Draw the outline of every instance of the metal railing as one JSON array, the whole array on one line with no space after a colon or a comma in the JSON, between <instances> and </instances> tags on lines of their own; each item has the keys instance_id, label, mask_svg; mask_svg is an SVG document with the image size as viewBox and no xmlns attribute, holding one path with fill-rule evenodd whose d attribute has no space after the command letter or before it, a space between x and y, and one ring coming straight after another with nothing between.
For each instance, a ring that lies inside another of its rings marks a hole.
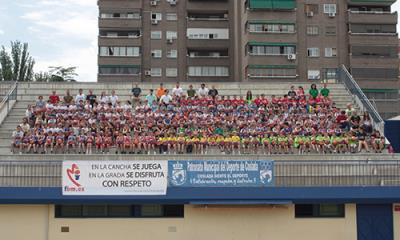
<instances>
[{"instance_id":1,"label":"metal railing","mask_svg":"<svg viewBox=\"0 0 400 240\"><path fill-rule=\"evenodd\" d=\"M360 186L400 186L400 161L390 160L381 160L379 161L275 161L274 171L275 187L326 187L351 186L355 187ZM0 187L61 187L62 167L62 161L42 161L38 162L14 161L4 161L0 163Z\"/></svg>"},{"instance_id":2,"label":"metal railing","mask_svg":"<svg viewBox=\"0 0 400 240\"><path fill-rule=\"evenodd\" d=\"M368 98L363 92L359 86L348 71L344 65L342 65L339 69L339 81L343 83L348 91L352 96L355 101L361 109L361 111L368 112L372 120L374 128L377 129L382 135L384 132L384 121L376 109L372 104Z\"/></svg>"},{"instance_id":3,"label":"metal railing","mask_svg":"<svg viewBox=\"0 0 400 240\"><path fill-rule=\"evenodd\" d=\"M9 113L14 104L17 99L18 82L16 81L14 82L13 82L5 96L3 97L1 102L0 103L0 125L4 119Z\"/></svg>"},{"instance_id":4,"label":"metal railing","mask_svg":"<svg viewBox=\"0 0 400 240\"><path fill-rule=\"evenodd\" d=\"M11 88L14 84L14 81L1 81L0 84L0 101L6 96L7 96L8 93Z\"/></svg>"}]
</instances>

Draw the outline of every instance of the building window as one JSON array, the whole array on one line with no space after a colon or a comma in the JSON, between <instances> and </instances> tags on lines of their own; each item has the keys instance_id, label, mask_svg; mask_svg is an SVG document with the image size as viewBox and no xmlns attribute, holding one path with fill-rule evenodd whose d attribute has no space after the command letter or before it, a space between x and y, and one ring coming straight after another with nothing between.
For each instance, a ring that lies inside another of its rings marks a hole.
<instances>
[{"instance_id":1,"label":"building window","mask_svg":"<svg viewBox=\"0 0 400 240\"><path fill-rule=\"evenodd\" d=\"M178 73L178 72L177 68L166 68L166 76L169 77L177 77Z\"/></svg>"},{"instance_id":2,"label":"building window","mask_svg":"<svg viewBox=\"0 0 400 240\"><path fill-rule=\"evenodd\" d=\"M169 50L167 53L167 58L177 58L177 50L173 49L175 50Z\"/></svg>"},{"instance_id":3,"label":"building window","mask_svg":"<svg viewBox=\"0 0 400 240\"><path fill-rule=\"evenodd\" d=\"M294 68L249 68L248 70L248 74L250 78L291 78L296 77L296 69Z\"/></svg>"},{"instance_id":4,"label":"building window","mask_svg":"<svg viewBox=\"0 0 400 240\"><path fill-rule=\"evenodd\" d=\"M344 218L345 216L345 208L344 204L296 204L295 207L295 217L298 218Z\"/></svg>"},{"instance_id":5,"label":"building window","mask_svg":"<svg viewBox=\"0 0 400 240\"><path fill-rule=\"evenodd\" d=\"M166 39L177 39L177 32L175 31L166 31Z\"/></svg>"},{"instance_id":6,"label":"building window","mask_svg":"<svg viewBox=\"0 0 400 240\"><path fill-rule=\"evenodd\" d=\"M184 205L162 205L150 204L148 205L55 205L55 218L180 218L184 217Z\"/></svg>"},{"instance_id":7,"label":"building window","mask_svg":"<svg viewBox=\"0 0 400 240\"><path fill-rule=\"evenodd\" d=\"M351 33L355 33L374 34L380 34L385 33L383 34L391 33L396 34L396 25L394 24L350 24L350 29Z\"/></svg>"},{"instance_id":8,"label":"building window","mask_svg":"<svg viewBox=\"0 0 400 240\"><path fill-rule=\"evenodd\" d=\"M326 4L322 5L324 6L324 13L327 14L336 14L336 4Z\"/></svg>"},{"instance_id":9,"label":"building window","mask_svg":"<svg viewBox=\"0 0 400 240\"><path fill-rule=\"evenodd\" d=\"M320 70L308 70L308 79L311 80L319 80L320 78Z\"/></svg>"},{"instance_id":10,"label":"building window","mask_svg":"<svg viewBox=\"0 0 400 240\"><path fill-rule=\"evenodd\" d=\"M295 46L266 46L250 45L249 47L249 51L250 55L259 56L278 55L284 55L295 54Z\"/></svg>"},{"instance_id":11,"label":"building window","mask_svg":"<svg viewBox=\"0 0 400 240\"><path fill-rule=\"evenodd\" d=\"M319 27L317 26L307 26L307 35L318 35L319 33Z\"/></svg>"},{"instance_id":12,"label":"building window","mask_svg":"<svg viewBox=\"0 0 400 240\"><path fill-rule=\"evenodd\" d=\"M138 47L110 47L101 46L99 55L102 56L109 56L124 57L128 56L129 57L139 57L140 55L140 48Z\"/></svg>"},{"instance_id":13,"label":"building window","mask_svg":"<svg viewBox=\"0 0 400 240\"><path fill-rule=\"evenodd\" d=\"M202 77L205 76L221 76L226 77L224 76L229 76L229 69L228 67L216 66L189 66L188 70L189 74L189 76L198 76Z\"/></svg>"},{"instance_id":14,"label":"building window","mask_svg":"<svg viewBox=\"0 0 400 240\"><path fill-rule=\"evenodd\" d=\"M136 12L117 13L104 13L104 12L100 14L100 18L104 19L111 18L115 18L132 19L139 19L141 18L140 13Z\"/></svg>"},{"instance_id":15,"label":"building window","mask_svg":"<svg viewBox=\"0 0 400 240\"><path fill-rule=\"evenodd\" d=\"M188 28L187 31L187 37L190 39L229 39L229 29L221 28Z\"/></svg>"},{"instance_id":16,"label":"building window","mask_svg":"<svg viewBox=\"0 0 400 240\"><path fill-rule=\"evenodd\" d=\"M153 49L151 54L153 58L162 58L162 50L156 49L154 51Z\"/></svg>"},{"instance_id":17,"label":"building window","mask_svg":"<svg viewBox=\"0 0 400 240\"><path fill-rule=\"evenodd\" d=\"M278 24L280 23L272 24L253 23L249 23L248 28L249 32L254 33L294 33L295 31L295 25L293 24Z\"/></svg>"},{"instance_id":18,"label":"building window","mask_svg":"<svg viewBox=\"0 0 400 240\"><path fill-rule=\"evenodd\" d=\"M160 31L151 31L151 39L162 39L162 32Z\"/></svg>"},{"instance_id":19,"label":"building window","mask_svg":"<svg viewBox=\"0 0 400 240\"><path fill-rule=\"evenodd\" d=\"M138 75L140 72L140 66L113 65L99 65L99 74L102 75Z\"/></svg>"},{"instance_id":20,"label":"building window","mask_svg":"<svg viewBox=\"0 0 400 240\"><path fill-rule=\"evenodd\" d=\"M154 77L161 77L162 75L162 68L151 68L151 76Z\"/></svg>"},{"instance_id":21,"label":"building window","mask_svg":"<svg viewBox=\"0 0 400 240\"><path fill-rule=\"evenodd\" d=\"M336 26L326 26L325 30L325 34L328 35L336 35Z\"/></svg>"},{"instance_id":22,"label":"building window","mask_svg":"<svg viewBox=\"0 0 400 240\"><path fill-rule=\"evenodd\" d=\"M152 11L151 16L151 20L155 20L160 21L162 20L162 13L153 13Z\"/></svg>"},{"instance_id":23,"label":"building window","mask_svg":"<svg viewBox=\"0 0 400 240\"><path fill-rule=\"evenodd\" d=\"M319 57L320 55L320 49L318 48L309 48L308 47L307 52L308 57Z\"/></svg>"},{"instance_id":24,"label":"building window","mask_svg":"<svg viewBox=\"0 0 400 240\"><path fill-rule=\"evenodd\" d=\"M324 70L324 80L336 80L337 78L337 69L335 68L327 68L325 69Z\"/></svg>"},{"instance_id":25,"label":"building window","mask_svg":"<svg viewBox=\"0 0 400 240\"><path fill-rule=\"evenodd\" d=\"M337 55L337 49L335 48L325 48L325 57L336 57Z\"/></svg>"},{"instance_id":26,"label":"building window","mask_svg":"<svg viewBox=\"0 0 400 240\"><path fill-rule=\"evenodd\" d=\"M166 13L166 20L169 21L177 21L177 14L175 13Z\"/></svg>"}]
</instances>

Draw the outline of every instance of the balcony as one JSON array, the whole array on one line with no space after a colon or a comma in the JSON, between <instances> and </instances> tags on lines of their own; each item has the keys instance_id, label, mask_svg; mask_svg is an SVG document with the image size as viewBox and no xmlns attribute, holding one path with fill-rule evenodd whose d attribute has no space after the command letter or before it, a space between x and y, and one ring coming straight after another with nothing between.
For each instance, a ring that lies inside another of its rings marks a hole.
<instances>
[{"instance_id":1,"label":"balcony","mask_svg":"<svg viewBox=\"0 0 400 240\"><path fill-rule=\"evenodd\" d=\"M188 65L195 66L203 66L212 65L225 66L229 66L230 64L230 60L229 56L210 57L202 56L198 56L194 57L188 56L187 59Z\"/></svg>"},{"instance_id":2,"label":"balcony","mask_svg":"<svg viewBox=\"0 0 400 240\"><path fill-rule=\"evenodd\" d=\"M396 2L396 0L349 0L347 1L349 5L362 5L379 6L389 6Z\"/></svg>"},{"instance_id":3,"label":"balcony","mask_svg":"<svg viewBox=\"0 0 400 240\"><path fill-rule=\"evenodd\" d=\"M211 10L215 11L217 10L219 11L224 10L228 10L231 1L223 0L190 0L186 2L187 10L191 11L194 10L198 10L202 11L207 10Z\"/></svg>"},{"instance_id":4,"label":"balcony","mask_svg":"<svg viewBox=\"0 0 400 240\"><path fill-rule=\"evenodd\" d=\"M134 29L141 28L142 26L142 20L139 18L132 18L134 19L126 18L99 18L99 28L121 29Z\"/></svg>"},{"instance_id":5,"label":"balcony","mask_svg":"<svg viewBox=\"0 0 400 240\"><path fill-rule=\"evenodd\" d=\"M289 59L289 55L287 54L280 54L278 55L249 55L248 62L249 65L274 65L279 64L277 65L295 64L297 63L296 59L292 60L293 59Z\"/></svg>"},{"instance_id":6,"label":"balcony","mask_svg":"<svg viewBox=\"0 0 400 240\"><path fill-rule=\"evenodd\" d=\"M99 36L98 38L98 42L99 46L138 46L142 45L142 38L141 36L133 37L115 37Z\"/></svg>"},{"instance_id":7,"label":"balcony","mask_svg":"<svg viewBox=\"0 0 400 240\"><path fill-rule=\"evenodd\" d=\"M352 45L378 45L383 43L389 45L396 45L398 44L397 33L395 34L388 34L384 35L380 34L356 34L350 33L349 36L349 44Z\"/></svg>"},{"instance_id":8,"label":"balcony","mask_svg":"<svg viewBox=\"0 0 400 240\"><path fill-rule=\"evenodd\" d=\"M209 49L210 47L218 49L230 47L230 40L228 39L194 39L188 38L187 41L187 46L188 48L205 49Z\"/></svg>"},{"instance_id":9,"label":"balcony","mask_svg":"<svg viewBox=\"0 0 400 240\"><path fill-rule=\"evenodd\" d=\"M296 7L296 1L294 0L249 0L249 9L254 10L294 10Z\"/></svg>"},{"instance_id":10,"label":"balcony","mask_svg":"<svg viewBox=\"0 0 400 240\"><path fill-rule=\"evenodd\" d=\"M392 13L390 12L369 11L356 11L350 10L349 9L348 14L349 23L353 23L374 24L396 24L397 22L397 12Z\"/></svg>"},{"instance_id":11,"label":"balcony","mask_svg":"<svg viewBox=\"0 0 400 240\"><path fill-rule=\"evenodd\" d=\"M101 10L104 9L117 9L115 8L124 9L138 9L142 8L142 1L135 1L117 0L99 0L98 3L98 5Z\"/></svg>"},{"instance_id":12,"label":"balcony","mask_svg":"<svg viewBox=\"0 0 400 240\"><path fill-rule=\"evenodd\" d=\"M350 66L353 68L386 68L384 67L393 68L397 68L399 65L399 60L396 56L396 58L391 57L367 56L350 56Z\"/></svg>"},{"instance_id":13,"label":"balcony","mask_svg":"<svg viewBox=\"0 0 400 240\"><path fill-rule=\"evenodd\" d=\"M132 64L137 65L141 65L141 56L137 57L132 57L108 56L98 56L98 64L101 65L128 65Z\"/></svg>"},{"instance_id":14,"label":"balcony","mask_svg":"<svg viewBox=\"0 0 400 240\"><path fill-rule=\"evenodd\" d=\"M272 32L264 33L253 33L249 32L249 33L247 36L247 40L250 42L272 42L277 41L294 43L296 44L298 39L296 33L270 33Z\"/></svg>"},{"instance_id":15,"label":"balcony","mask_svg":"<svg viewBox=\"0 0 400 240\"><path fill-rule=\"evenodd\" d=\"M212 28L229 28L229 23L228 19L223 19L199 18L192 18L188 17L187 20L187 27L190 28L205 28L203 27Z\"/></svg>"},{"instance_id":16,"label":"balcony","mask_svg":"<svg viewBox=\"0 0 400 240\"><path fill-rule=\"evenodd\" d=\"M111 84L122 83L141 82L142 80L142 76L139 74L133 75L135 74L129 75L112 75L98 74L98 82L103 83L109 83Z\"/></svg>"}]
</instances>

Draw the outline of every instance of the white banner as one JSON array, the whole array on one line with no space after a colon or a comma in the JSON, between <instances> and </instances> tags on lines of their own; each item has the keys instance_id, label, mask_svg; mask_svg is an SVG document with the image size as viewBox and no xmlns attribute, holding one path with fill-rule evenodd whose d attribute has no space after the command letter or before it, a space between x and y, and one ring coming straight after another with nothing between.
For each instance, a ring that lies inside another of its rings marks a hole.
<instances>
[{"instance_id":1,"label":"white banner","mask_svg":"<svg viewBox=\"0 0 400 240\"><path fill-rule=\"evenodd\" d=\"M62 172L63 182L62 189L63 195L166 195L167 185L168 161L64 161Z\"/></svg>"}]
</instances>

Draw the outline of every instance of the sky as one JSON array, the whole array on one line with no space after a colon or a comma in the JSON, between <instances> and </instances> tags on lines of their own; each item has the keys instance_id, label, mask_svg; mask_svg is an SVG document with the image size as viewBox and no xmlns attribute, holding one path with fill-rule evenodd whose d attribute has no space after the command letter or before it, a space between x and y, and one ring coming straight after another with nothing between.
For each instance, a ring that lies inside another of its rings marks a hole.
<instances>
[{"instance_id":1,"label":"sky","mask_svg":"<svg viewBox=\"0 0 400 240\"><path fill-rule=\"evenodd\" d=\"M77 72L79 76L77 80L82 81L96 81L97 69L97 21L98 15L97 0L0 0L0 45L10 48L10 41L18 40L29 43L30 54L33 56L36 62L34 69L36 71L47 71L49 66L65 66L63 67L77 66Z\"/></svg>"},{"instance_id":2,"label":"sky","mask_svg":"<svg viewBox=\"0 0 400 240\"><path fill-rule=\"evenodd\" d=\"M0 0L0 45L10 48L10 41L18 40L29 43L30 54L36 59L35 71L47 71L49 66L62 66L67 67L76 66L78 75L77 81L96 81L97 71L97 37L98 33L97 24L98 15L97 0ZM400 0L392 6L392 11L398 11L400 8ZM398 33L400 29L398 24Z\"/></svg>"}]
</instances>

